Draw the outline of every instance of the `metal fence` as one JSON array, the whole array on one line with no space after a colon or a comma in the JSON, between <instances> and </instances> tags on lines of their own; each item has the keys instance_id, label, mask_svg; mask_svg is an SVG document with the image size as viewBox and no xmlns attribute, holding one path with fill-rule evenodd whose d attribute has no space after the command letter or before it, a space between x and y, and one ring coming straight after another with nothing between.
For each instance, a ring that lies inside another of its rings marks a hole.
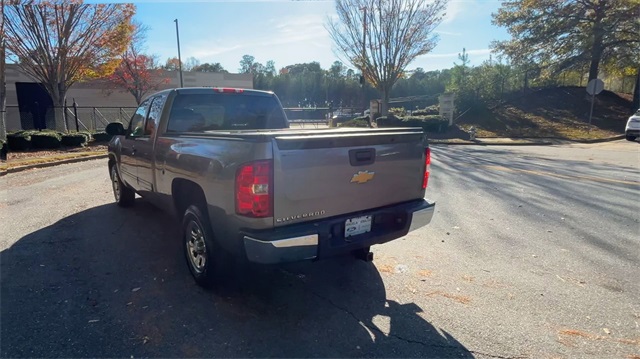
<instances>
[{"instance_id":1,"label":"metal fence","mask_svg":"<svg viewBox=\"0 0 640 359\"><path fill-rule=\"evenodd\" d=\"M96 131L103 130L108 123L119 121L126 126L135 111L136 107L93 107L81 106L75 107L69 106L62 108L49 107L45 111L20 109L18 106L7 106L6 121L8 131L23 129L35 129L44 128L55 129L55 111L62 111L65 115L67 129L87 130Z\"/></svg>"},{"instance_id":2,"label":"metal fence","mask_svg":"<svg viewBox=\"0 0 640 359\"><path fill-rule=\"evenodd\" d=\"M7 106L6 119L8 131L36 129L46 128L51 129L56 129L55 116L55 111L64 111L66 122L66 128L70 130L85 130L96 131L103 130L110 122L121 122L127 126L136 109L135 107L115 107L67 106L63 108L50 107L44 111L40 111L31 109L27 110L18 106ZM357 117L362 115L361 109L349 108L284 108L285 112L291 124L297 127L321 127L326 126L331 118L336 115L343 117Z\"/></svg>"}]
</instances>

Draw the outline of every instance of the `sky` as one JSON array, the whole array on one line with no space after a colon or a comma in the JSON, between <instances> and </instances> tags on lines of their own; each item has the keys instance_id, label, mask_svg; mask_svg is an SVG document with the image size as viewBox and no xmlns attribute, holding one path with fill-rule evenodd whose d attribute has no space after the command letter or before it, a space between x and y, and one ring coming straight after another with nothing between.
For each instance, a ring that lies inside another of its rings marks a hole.
<instances>
[{"instance_id":1,"label":"sky","mask_svg":"<svg viewBox=\"0 0 640 359\"><path fill-rule=\"evenodd\" d=\"M265 65L268 60L274 60L277 69L293 64L316 61L326 70L336 60L349 63L338 55L325 27L328 18L336 15L334 1L239 0L186 2L178 1L133 1L137 6L136 19L150 28L147 34L146 52L157 55L163 64L167 58L177 56L176 32L174 19L178 19L182 61L193 56L201 62L220 62L224 68L231 72L237 72L242 55L253 55L257 61ZM459 53L465 48L473 65L478 65L490 57L490 41L509 39L505 28L494 27L491 23L491 13L498 10L501 0L449 0L445 18L436 30L440 39L435 49L428 54L419 57L407 67L410 71L420 66L427 71L453 67ZM347 68L354 68L348 63Z\"/></svg>"}]
</instances>

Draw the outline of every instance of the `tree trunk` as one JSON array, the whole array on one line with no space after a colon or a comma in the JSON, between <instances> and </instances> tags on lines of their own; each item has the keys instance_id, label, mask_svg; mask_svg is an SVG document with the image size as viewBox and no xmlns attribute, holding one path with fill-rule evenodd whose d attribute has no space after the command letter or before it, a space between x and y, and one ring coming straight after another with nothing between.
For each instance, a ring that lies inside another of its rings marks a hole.
<instances>
[{"instance_id":1,"label":"tree trunk","mask_svg":"<svg viewBox=\"0 0 640 359\"><path fill-rule=\"evenodd\" d=\"M54 91L49 95L51 95L54 108L52 109L52 113L47 113L46 115L48 119L50 115L53 117L54 125L54 130L62 132L67 132L68 127L66 121L66 115L64 111L65 95L63 86L57 86Z\"/></svg>"},{"instance_id":2,"label":"tree trunk","mask_svg":"<svg viewBox=\"0 0 640 359\"><path fill-rule=\"evenodd\" d=\"M0 140L6 141L6 93L5 70L5 49L4 38L0 44Z\"/></svg>"},{"instance_id":3,"label":"tree trunk","mask_svg":"<svg viewBox=\"0 0 640 359\"><path fill-rule=\"evenodd\" d=\"M386 116L388 113L389 107L389 103L390 89L383 88L381 91L382 98L380 111L382 116Z\"/></svg>"},{"instance_id":4,"label":"tree trunk","mask_svg":"<svg viewBox=\"0 0 640 359\"><path fill-rule=\"evenodd\" d=\"M589 81L598 78L599 66L602 57L604 36L605 33L602 22L605 16L604 9L604 5L602 3L596 6L595 13L596 14L593 25L593 46L591 50L591 56L589 72Z\"/></svg>"}]
</instances>

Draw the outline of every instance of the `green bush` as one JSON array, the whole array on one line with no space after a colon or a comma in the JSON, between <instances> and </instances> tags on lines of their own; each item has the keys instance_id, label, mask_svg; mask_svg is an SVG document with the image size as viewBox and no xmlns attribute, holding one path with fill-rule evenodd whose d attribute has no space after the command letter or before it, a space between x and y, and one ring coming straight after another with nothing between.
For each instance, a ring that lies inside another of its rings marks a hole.
<instances>
[{"instance_id":1,"label":"green bush","mask_svg":"<svg viewBox=\"0 0 640 359\"><path fill-rule=\"evenodd\" d=\"M68 134L63 134L61 138L61 144L65 146L71 147L75 147L82 146L86 145L88 141L88 138L86 134L82 133L70 133Z\"/></svg>"},{"instance_id":2,"label":"green bush","mask_svg":"<svg viewBox=\"0 0 640 359\"><path fill-rule=\"evenodd\" d=\"M93 133L93 135L92 136L95 141L100 142L106 142L110 141L113 136L106 133L106 132L101 131L99 132Z\"/></svg>"},{"instance_id":3,"label":"green bush","mask_svg":"<svg viewBox=\"0 0 640 359\"><path fill-rule=\"evenodd\" d=\"M439 110L437 106L433 105L425 108L424 109L416 110L412 112L412 116L424 116L435 115L439 115Z\"/></svg>"},{"instance_id":4,"label":"green bush","mask_svg":"<svg viewBox=\"0 0 640 359\"><path fill-rule=\"evenodd\" d=\"M364 127L368 128L369 126L368 117L360 117L349 120L340 124L339 127Z\"/></svg>"},{"instance_id":5,"label":"green bush","mask_svg":"<svg viewBox=\"0 0 640 359\"><path fill-rule=\"evenodd\" d=\"M20 131L12 132L7 134L7 144L10 151L23 151L31 148L31 131L27 131L21 130Z\"/></svg>"},{"instance_id":6,"label":"green bush","mask_svg":"<svg viewBox=\"0 0 640 359\"><path fill-rule=\"evenodd\" d=\"M41 131L36 131L31 134L31 144L33 148L40 149L52 149L59 148L61 144L62 139L62 135L57 132L46 130Z\"/></svg>"},{"instance_id":7,"label":"green bush","mask_svg":"<svg viewBox=\"0 0 640 359\"><path fill-rule=\"evenodd\" d=\"M376 120L378 127L401 127L405 124L403 124L401 119L391 114L387 116L377 117Z\"/></svg>"},{"instance_id":8,"label":"green bush","mask_svg":"<svg viewBox=\"0 0 640 359\"><path fill-rule=\"evenodd\" d=\"M446 129L448 122L437 115L421 116L407 116L403 118L399 118L392 115L378 118L377 121L378 127L421 127L426 132L440 132Z\"/></svg>"},{"instance_id":9,"label":"green bush","mask_svg":"<svg viewBox=\"0 0 640 359\"><path fill-rule=\"evenodd\" d=\"M6 160L7 158L8 145L7 144L5 140L1 139L0 140L0 160Z\"/></svg>"},{"instance_id":10,"label":"green bush","mask_svg":"<svg viewBox=\"0 0 640 359\"><path fill-rule=\"evenodd\" d=\"M93 140L93 136L92 132L88 131L80 131L78 132L74 132L74 134L81 134L85 136L86 137L86 141L87 143L92 141Z\"/></svg>"},{"instance_id":11,"label":"green bush","mask_svg":"<svg viewBox=\"0 0 640 359\"><path fill-rule=\"evenodd\" d=\"M407 114L405 109L401 107L397 108L390 108L388 112L393 115L399 117L407 116L405 115Z\"/></svg>"}]
</instances>

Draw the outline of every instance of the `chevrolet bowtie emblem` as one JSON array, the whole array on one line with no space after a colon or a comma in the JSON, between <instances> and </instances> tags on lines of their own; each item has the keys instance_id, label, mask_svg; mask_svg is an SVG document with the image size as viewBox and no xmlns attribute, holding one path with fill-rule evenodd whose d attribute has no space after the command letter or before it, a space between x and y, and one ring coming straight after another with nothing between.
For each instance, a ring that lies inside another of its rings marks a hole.
<instances>
[{"instance_id":1,"label":"chevrolet bowtie emblem","mask_svg":"<svg viewBox=\"0 0 640 359\"><path fill-rule=\"evenodd\" d=\"M350 182L353 183L363 184L373 179L375 172L364 171L360 171L356 174L354 174Z\"/></svg>"}]
</instances>

